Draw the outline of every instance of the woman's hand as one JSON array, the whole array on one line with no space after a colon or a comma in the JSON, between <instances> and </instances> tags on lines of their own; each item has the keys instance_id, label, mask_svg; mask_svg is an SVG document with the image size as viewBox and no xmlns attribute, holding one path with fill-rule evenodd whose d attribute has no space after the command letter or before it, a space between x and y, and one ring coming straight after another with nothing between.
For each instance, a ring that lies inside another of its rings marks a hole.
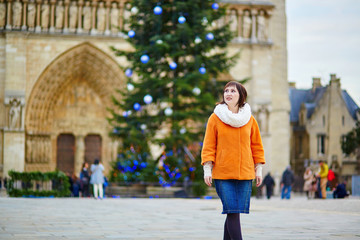
<instances>
[{"instance_id":1,"label":"woman's hand","mask_svg":"<svg viewBox=\"0 0 360 240\"><path fill-rule=\"evenodd\" d=\"M263 164L259 163L255 165L255 169L256 181L256 187L259 187L262 183L263 178L262 177L262 165Z\"/></svg>"},{"instance_id":2,"label":"woman's hand","mask_svg":"<svg viewBox=\"0 0 360 240\"><path fill-rule=\"evenodd\" d=\"M212 184L212 167L213 165L211 161L207 162L205 162L204 166L203 164L204 174L204 182L210 187Z\"/></svg>"},{"instance_id":3,"label":"woman's hand","mask_svg":"<svg viewBox=\"0 0 360 240\"><path fill-rule=\"evenodd\" d=\"M256 187L259 187L262 183L262 179L263 181L262 176L256 176Z\"/></svg>"},{"instance_id":4,"label":"woman's hand","mask_svg":"<svg viewBox=\"0 0 360 240\"><path fill-rule=\"evenodd\" d=\"M207 186L208 185L210 188L212 184L212 177L210 176L206 176L205 175L204 180Z\"/></svg>"}]
</instances>

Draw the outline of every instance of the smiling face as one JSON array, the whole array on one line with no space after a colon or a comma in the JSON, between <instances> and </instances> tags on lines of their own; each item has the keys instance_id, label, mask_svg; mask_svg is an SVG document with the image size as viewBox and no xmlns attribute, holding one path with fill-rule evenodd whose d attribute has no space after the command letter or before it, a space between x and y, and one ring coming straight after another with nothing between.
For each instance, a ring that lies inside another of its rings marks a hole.
<instances>
[{"instance_id":1,"label":"smiling face","mask_svg":"<svg viewBox=\"0 0 360 240\"><path fill-rule=\"evenodd\" d=\"M230 106L234 107L237 106L238 102L239 102L240 94L235 85L231 85L226 88L225 87L224 94L224 100L227 105Z\"/></svg>"}]
</instances>

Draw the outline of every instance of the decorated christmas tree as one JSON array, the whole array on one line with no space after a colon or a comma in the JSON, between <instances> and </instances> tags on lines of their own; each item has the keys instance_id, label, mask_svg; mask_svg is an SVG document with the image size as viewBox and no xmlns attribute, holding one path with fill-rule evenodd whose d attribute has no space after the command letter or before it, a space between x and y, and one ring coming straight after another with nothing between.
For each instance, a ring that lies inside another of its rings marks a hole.
<instances>
[{"instance_id":1,"label":"decorated christmas tree","mask_svg":"<svg viewBox=\"0 0 360 240\"><path fill-rule=\"evenodd\" d=\"M122 66L128 79L127 88L119 91L122 97L114 98L114 102L118 108L111 110L113 117L109 120L114 127L113 135L121 138L123 143L122 152L114 166L114 170L130 179L128 173L133 174L135 178L140 178L141 171L136 171L135 163L139 166L144 166L151 161L156 162L154 173L162 185L171 185L186 180L202 179L202 174L194 174L200 172L200 153L206 121L219 98L224 81L218 81L219 74L225 74L233 63L238 54L229 57L225 49L232 37L229 27L225 22L225 8L214 1L200 0L132 0L129 6L131 16L127 22L127 40L133 46L134 51L127 52L113 49L117 56L127 57L128 66ZM150 149L160 149L160 154L151 153ZM130 149L131 155L126 156ZM147 156L140 158L136 156Z\"/></svg>"}]
</instances>

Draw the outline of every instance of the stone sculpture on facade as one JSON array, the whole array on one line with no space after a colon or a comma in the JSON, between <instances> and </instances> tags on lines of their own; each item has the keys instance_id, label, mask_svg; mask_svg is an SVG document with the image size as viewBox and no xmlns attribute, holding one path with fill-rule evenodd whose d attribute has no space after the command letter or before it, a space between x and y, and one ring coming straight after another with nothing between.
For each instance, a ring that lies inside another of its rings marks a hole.
<instances>
[{"instance_id":1,"label":"stone sculpture on facade","mask_svg":"<svg viewBox=\"0 0 360 240\"><path fill-rule=\"evenodd\" d=\"M230 32L231 30L234 34L235 32L235 36L238 36L238 20L237 11L234 9L233 8L230 12L229 20L230 26Z\"/></svg>"},{"instance_id":2,"label":"stone sculpture on facade","mask_svg":"<svg viewBox=\"0 0 360 240\"><path fill-rule=\"evenodd\" d=\"M269 110L267 106L268 105L261 105L257 112L257 119L260 129L263 133L268 133L269 127L268 129L269 119Z\"/></svg>"},{"instance_id":3,"label":"stone sculpture on facade","mask_svg":"<svg viewBox=\"0 0 360 240\"><path fill-rule=\"evenodd\" d=\"M83 29L86 33L87 32L91 29L91 16L92 18L90 3L89 1L86 1L85 6L83 8Z\"/></svg>"},{"instance_id":4,"label":"stone sculpture on facade","mask_svg":"<svg viewBox=\"0 0 360 240\"><path fill-rule=\"evenodd\" d=\"M63 3L61 0L56 7L55 17L56 15L55 28L57 29L61 29L63 28L64 16L64 8Z\"/></svg>"},{"instance_id":5,"label":"stone sculpture on facade","mask_svg":"<svg viewBox=\"0 0 360 240\"><path fill-rule=\"evenodd\" d=\"M10 102L9 117L9 128L12 129L19 128L20 124L19 121L21 106L20 102L21 103L18 99L14 99Z\"/></svg>"},{"instance_id":6,"label":"stone sculpture on facade","mask_svg":"<svg viewBox=\"0 0 360 240\"><path fill-rule=\"evenodd\" d=\"M7 4L4 0L0 0L0 30L6 27L9 29L20 29L23 23L22 30L34 30L36 25L36 32L47 31L51 24L51 32L55 30L60 33L65 26L64 32L75 32L78 27L78 33L88 32L92 29L93 33L118 35L119 31L120 23L125 31L130 30L127 22L124 26L122 19L128 19L131 15L130 4L126 3L124 7L119 7L119 2L113 2L105 7L105 2L99 2L96 8L96 3L92 6L90 1L86 1L80 4L78 1L70 1L65 4L64 0L52 1L50 7L49 0L39 1L35 3L35 0L28 0L28 2L22 2L22 0L13 0L11 4ZM270 38L268 28L268 18L270 18L268 10L264 9L248 8L244 10L243 9L233 8L228 13L228 17L224 19L220 19L208 26L210 30L214 28L223 26L226 20L229 24L230 30L239 38L238 40L244 39L251 40L251 43L264 42L270 42ZM36 15L39 8L40 16ZM9 13L7 7L11 7ZM120 15L123 10L123 17Z\"/></svg>"},{"instance_id":7,"label":"stone sculpture on facade","mask_svg":"<svg viewBox=\"0 0 360 240\"><path fill-rule=\"evenodd\" d=\"M250 39L251 35L252 25L252 20L250 14L250 13L247 9L245 12L244 10L243 23L243 38L248 39Z\"/></svg>"},{"instance_id":8,"label":"stone sculpture on facade","mask_svg":"<svg viewBox=\"0 0 360 240\"><path fill-rule=\"evenodd\" d=\"M119 25L119 10L116 2L112 3L112 7L110 15L111 15L110 18L111 30L112 34L117 34Z\"/></svg>"},{"instance_id":9,"label":"stone sculpture on facade","mask_svg":"<svg viewBox=\"0 0 360 240\"><path fill-rule=\"evenodd\" d=\"M123 10L123 19L129 19L131 15L130 8L131 8L131 4L127 3L125 6L125 8ZM125 23L123 27L125 31L126 31L130 30L129 23Z\"/></svg>"},{"instance_id":10,"label":"stone sculpture on facade","mask_svg":"<svg viewBox=\"0 0 360 240\"><path fill-rule=\"evenodd\" d=\"M78 10L77 3L74 1L72 1L69 10L69 15L70 13L69 22L69 28L70 32L75 32L77 23L78 15Z\"/></svg>"},{"instance_id":11,"label":"stone sculpture on facade","mask_svg":"<svg viewBox=\"0 0 360 240\"><path fill-rule=\"evenodd\" d=\"M98 34L100 31L100 33L104 32L105 28L105 23L106 11L104 7L104 3L102 2L100 2L99 7L97 11L97 30Z\"/></svg>"},{"instance_id":12,"label":"stone sculpture on facade","mask_svg":"<svg viewBox=\"0 0 360 240\"><path fill-rule=\"evenodd\" d=\"M266 26L266 22L265 13L262 9L259 13L259 15L257 17L257 39L260 41L266 41L267 39Z\"/></svg>"},{"instance_id":13,"label":"stone sculpture on facade","mask_svg":"<svg viewBox=\"0 0 360 240\"><path fill-rule=\"evenodd\" d=\"M41 27L43 30L47 30L49 26L49 19L50 7L47 1L45 1L43 5L42 3L41 10Z\"/></svg>"},{"instance_id":14,"label":"stone sculpture on facade","mask_svg":"<svg viewBox=\"0 0 360 240\"><path fill-rule=\"evenodd\" d=\"M33 30L35 27L35 22L36 10L36 6L34 2L29 2L27 10L27 25L29 30Z\"/></svg>"},{"instance_id":15,"label":"stone sculpture on facade","mask_svg":"<svg viewBox=\"0 0 360 240\"><path fill-rule=\"evenodd\" d=\"M4 28L5 27L6 19L5 20L6 16L6 4L4 2L0 2L0 29Z\"/></svg>"},{"instance_id":16,"label":"stone sculpture on facade","mask_svg":"<svg viewBox=\"0 0 360 240\"><path fill-rule=\"evenodd\" d=\"M21 26L21 21L22 7L22 3L17 0L17 1L13 3L12 8L12 27L15 29L19 29Z\"/></svg>"},{"instance_id":17,"label":"stone sculpture on facade","mask_svg":"<svg viewBox=\"0 0 360 240\"><path fill-rule=\"evenodd\" d=\"M47 163L50 161L51 151L51 141L49 136L47 135L27 135L26 138L26 162L29 163Z\"/></svg>"},{"instance_id":18,"label":"stone sculpture on facade","mask_svg":"<svg viewBox=\"0 0 360 240\"><path fill-rule=\"evenodd\" d=\"M32 158L32 149L31 144L32 144L30 139L28 137L26 140L26 162L29 163L31 162Z\"/></svg>"}]
</instances>

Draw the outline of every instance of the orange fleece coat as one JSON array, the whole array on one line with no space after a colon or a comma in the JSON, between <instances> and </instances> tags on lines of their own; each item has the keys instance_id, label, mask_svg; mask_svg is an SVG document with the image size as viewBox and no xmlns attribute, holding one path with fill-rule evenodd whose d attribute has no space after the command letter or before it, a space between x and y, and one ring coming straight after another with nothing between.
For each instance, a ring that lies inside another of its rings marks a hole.
<instances>
[{"instance_id":1,"label":"orange fleece coat","mask_svg":"<svg viewBox=\"0 0 360 240\"><path fill-rule=\"evenodd\" d=\"M258 125L254 117L252 116L247 124L238 128L233 127L222 122L214 112L209 118L204 139L202 153L201 152L202 164L209 161L213 161L212 179L227 179L250 180L255 178L255 172L254 165L257 163L265 163L264 151L259 129Z\"/></svg>"}]
</instances>

